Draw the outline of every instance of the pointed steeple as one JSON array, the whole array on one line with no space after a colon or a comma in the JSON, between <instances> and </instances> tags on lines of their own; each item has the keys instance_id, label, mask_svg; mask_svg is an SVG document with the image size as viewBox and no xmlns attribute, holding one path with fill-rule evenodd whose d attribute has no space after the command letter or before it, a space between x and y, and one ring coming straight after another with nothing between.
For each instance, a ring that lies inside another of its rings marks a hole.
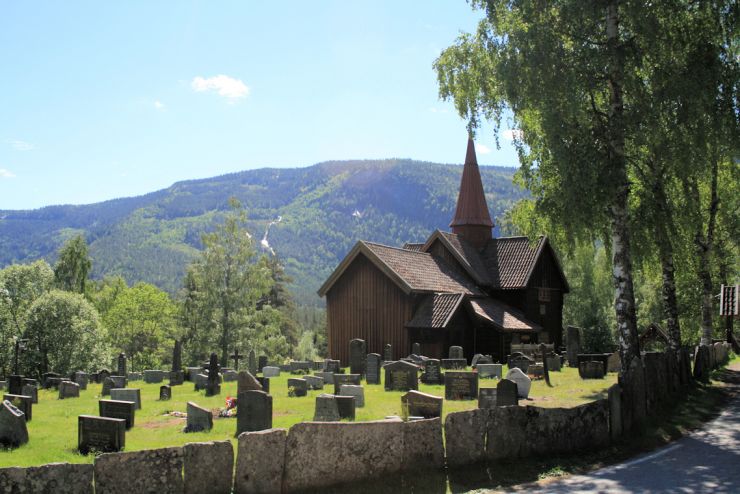
<instances>
[{"instance_id":1,"label":"pointed steeple","mask_svg":"<svg viewBox=\"0 0 740 494\"><path fill-rule=\"evenodd\" d=\"M494 225L488 209L476 156L473 138L469 138L455 215L450 225L453 232L462 236L476 247L481 248L492 238L492 229Z\"/></svg>"}]
</instances>

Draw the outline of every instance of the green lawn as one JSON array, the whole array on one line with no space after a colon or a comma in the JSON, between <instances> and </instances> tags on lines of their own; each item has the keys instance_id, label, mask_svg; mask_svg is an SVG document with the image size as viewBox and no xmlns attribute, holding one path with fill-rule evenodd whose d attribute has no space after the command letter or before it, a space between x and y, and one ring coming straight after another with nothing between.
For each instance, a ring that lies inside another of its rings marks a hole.
<instances>
[{"instance_id":1,"label":"green lawn","mask_svg":"<svg viewBox=\"0 0 740 494\"><path fill-rule=\"evenodd\" d=\"M183 434L185 419L166 415L171 411L186 412L186 401L193 401L201 406L213 409L225 406L225 398L236 394L236 382L223 383L221 395L206 398L203 391L195 392L190 382L172 388L172 401L158 402L160 384L130 383L129 387L142 389L142 409L136 412L135 427L126 433L126 450L130 451L180 445L190 442L230 439L235 442L236 418L215 418L212 431ZM92 383L78 398L58 400L56 391L43 390L39 391L39 403L34 405L33 420L28 425L30 439L28 443L14 450L0 451L0 467L13 466L29 466L55 462L85 463L93 461L93 456L82 456L76 453L77 441L77 416L83 414L98 415L98 401L102 385ZM552 388L548 388L542 380L533 382L529 400L523 400L519 403L546 407L571 407L606 396L606 389L616 381L616 374L609 374L605 380L580 380L576 369L564 368L562 372L551 372ZM280 377L271 379L271 394L273 398L273 427L285 429L299 422L312 420L316 395L324 392L333 393L333 386L327 386L324 391L310 391L307 397L295 398L288 397L287 386L288 373L282 373ZM356 421L382 419L387 415L401 415L401 392L386 392L382 385L365 385L365 407L357 409ZM443 414L477 407L477 401L444 401ZM444 386L420 384L420 391L444 397ZM480 387L495 387L497 380L480 380Z\"/></svg>"}]
</instances>

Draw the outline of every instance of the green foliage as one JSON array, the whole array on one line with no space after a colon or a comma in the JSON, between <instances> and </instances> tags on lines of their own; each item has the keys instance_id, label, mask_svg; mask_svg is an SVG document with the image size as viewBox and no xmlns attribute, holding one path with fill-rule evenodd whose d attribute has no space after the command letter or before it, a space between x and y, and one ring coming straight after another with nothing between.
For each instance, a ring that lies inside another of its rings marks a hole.
<instances>
[{"instance_id":1,"label":"green foliage","mask_svg":"<svg viewBox=\"0 0 740 494\"><path fill-rule=\"evenodd\" d=\"M54 267L54 271L55 283L57 287L63 290L84 294L87 280L92 267L92 262L88 254L88 247L83 235L77 235L66 242L59 252L58 259Z\"/></svg>"},{"instance_id":2,"label":"green foliage","mask_svg":"<svg viewBox=\"0 0 740 494\"><path fill-rule=\"evenodd\" d=\"M108 332L110 346L114 353L122 351L128 356L131 370L140 370L152 368L161 368L163 364L171 361L171 344L176 335L176 324L177 306L169 297L167 293L150 284L138 283L132 287L120 289L117 283L105 287L106 291L120 290L102 317Z\"/></svg>"},{"instance_id":3,"label":"green foliage","mask_svg":"<svg viewBox=\"0 0 740 494\"><path fill-rule=\"evenodd\" d=\"M318 354L314 345L314 341L315 337L313 333L309 331L304 331L293 353L293 357L297 360L309 361L313 361L318 358Z\"/></svg>"},{"instance_id":4,"label":"green foliage","mask_svg":"<svg viewBox=\"0 0 740 494\"><path fill-rule=\"evenodd\" d=\"M100 323L97 311L82 295L58 290L53 290L38 298L28 310L26 330L23 336L29 340L28 347L24 356L25 371L30 374L40 375L50 370L63 374L68 374L77 370L92 371L104 365L107 361L107 335Z\"/></svg>"}]
</instances>

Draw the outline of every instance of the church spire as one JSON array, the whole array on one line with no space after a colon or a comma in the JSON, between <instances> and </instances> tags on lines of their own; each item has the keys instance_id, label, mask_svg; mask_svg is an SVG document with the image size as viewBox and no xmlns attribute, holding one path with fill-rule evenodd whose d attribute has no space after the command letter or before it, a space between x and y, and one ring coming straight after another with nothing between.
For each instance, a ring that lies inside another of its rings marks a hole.
<instances>
[{"instance_id":1,"label":"church spire","mask_svg":"<svg viewBox=\"0 0 740 494\"><path fill-rule=\"evenodd\" d=\"M473 138L469 138L455 215L450 225L454 234L460 235L478 248L482 248L492 237L492 229L494 225L489 213L476 157Z\"/></svg>"}]
</instances>

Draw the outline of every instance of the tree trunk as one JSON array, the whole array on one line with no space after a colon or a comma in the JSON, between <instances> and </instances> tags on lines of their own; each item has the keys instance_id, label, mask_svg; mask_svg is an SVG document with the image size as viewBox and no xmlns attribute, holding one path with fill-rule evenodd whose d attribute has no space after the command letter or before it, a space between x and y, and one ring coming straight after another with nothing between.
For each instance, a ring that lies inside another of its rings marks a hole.
<instances>
[{"instance_id":1,"label":"tree trunk","mask_svg":"<svg viewBox=\"0 0 740 494\"><path fill-rule=\"evenodd\" d=\"M717 194L718 159L714 156L711 170L710 201L706 237L703 233L702 222L697 222L697 231L695 239L699 264L698 275L702 288L702 328L701 345L708 345L712 343L713 327L713 286L711 274L711 263L714 244L714 233L719 202ZM693 195L697 205L700 209L700 197L697 184L693 182Z\"/></svg>"}]
</instances>

